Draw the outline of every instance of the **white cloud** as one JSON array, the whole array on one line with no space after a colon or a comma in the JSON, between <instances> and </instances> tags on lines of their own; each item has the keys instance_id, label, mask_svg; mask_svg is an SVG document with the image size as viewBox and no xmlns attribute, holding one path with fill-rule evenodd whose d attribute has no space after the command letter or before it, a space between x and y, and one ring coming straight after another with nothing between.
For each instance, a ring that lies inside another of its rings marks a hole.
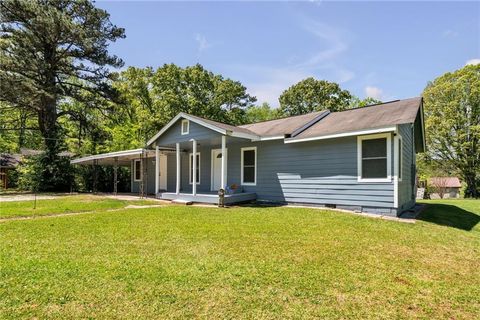
<instances>
[{"instance_id":1,"label":"white cloud","mask_svg":"<svg viewBox=\"0 0 480 320\"><path fill-rule=\"evenodd\" d=\"M480 64L480 59L470 59L472 60L468 60L465 65L475 65Z\"/></svg>"},{"instance_id":2,"label":"white cloud","mask_svg":"<svg viewBox=\"0 0 480 320\"><path fill-rule=\"evenodd\" d=\"M334 59L347 50L348 46L342 38L339 33L339 31L325 24L315 21L309 19L305 19L303 23L304 29L313 35L324 43L327 47L327 49L322 50L312 55L307 59L303 62L297 65L296 67L313 67L326 62Z\"/></svg>"},{"instance_id":3,"label":"white cloud","mask_svg":"<svg viewBox=\"0 0 480 320\"><path fill-rule=\"evenodd\" d=\"M372 86L368 86L366 87L365 88L365 93L366 97L370 97L378 100L382 100L383 95L383 91L380 88Z\"/></svg>"},{"instance_id":4,"label":"white cloud","mask_svg":"<svg viewBox=\"0 0 480 320\"><path fill-rule=\"evenodd\" d=\"M200 54L204 51L212 46L211 43L209 43L204 35L198 33L195 35L195 39L198 44L198 53Z\"/></svg>"},{"instance_id":5,"label":"white cloud","mask_svg":"<svg viewBox=\"0 0 480 320\"><path fill-rule=\"evenodd\" d=\"M313 77L339 83L344 83L354 78L355 76L354 72L342 66L337 62L337 58L347 50L348 46L343 37L340 31L325 24L310 19L304 18L301 22L301 26L309 33L313 36L313 41L319 42L323 49L306 56L301 52L291 56L286 59L286 65L277 67L253 66L251 65L231 66L244 74L246 80L243 81L249 89L249 93L256 96L259 102L267 102L276 108L279 104L278 99L282 92L289 87L302 80L309 77ZM247 79L256 79L251 82Z\"/></svg>"}]
</instances>

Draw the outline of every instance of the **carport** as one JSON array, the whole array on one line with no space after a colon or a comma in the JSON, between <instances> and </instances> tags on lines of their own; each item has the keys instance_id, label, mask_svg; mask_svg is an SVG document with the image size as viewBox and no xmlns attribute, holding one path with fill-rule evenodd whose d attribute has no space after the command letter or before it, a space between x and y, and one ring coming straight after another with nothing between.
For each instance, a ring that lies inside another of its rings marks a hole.
<instances>
[{"instance_id":1,"label":"carport","mask_svg":"<svg viewBox=\"0 0 480 320\"><path fill-rule=\"evenodd\" d=\"M94 172L94 192L96 192L98 174L97 173L97 168L99 165L106 166L113 166L113 194L117 195L118 191L117 189L118 179L117 172L119 166L130 167L133 159L139 159L143 162L146 162L148 158L156 158L156 152L173 152L174 150L167 148L162 148L158 150L140 148L138 149L126 150L122 151L106 153L88 156L72 160L70 164L81 165L88 165L93 166ZM142 165L141 176L141 182L139 192L140 197L145 197L147 193L145 189L146 181L148 178L147 165Z\"/></svg>"}]
</instances>

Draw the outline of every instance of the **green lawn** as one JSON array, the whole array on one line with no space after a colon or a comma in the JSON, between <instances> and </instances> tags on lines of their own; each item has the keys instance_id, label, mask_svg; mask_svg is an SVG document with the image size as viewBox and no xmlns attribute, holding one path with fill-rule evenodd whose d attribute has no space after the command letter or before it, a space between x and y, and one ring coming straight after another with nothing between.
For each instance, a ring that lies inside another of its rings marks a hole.
<instances>
[{"instance_id":1,"label":"green lawn","mask_svg":"<svg viewBox=\"0 0 480 320\"><path fill-rule=\"evenodd\" d=\"M157 202L145 200L137 200L133 201L121 200L97 196L87 195L77 195L75 196L65 196L55 199L47 199L37 200L35 210L34 207L34 201L16 201L0 202L0 218L24 217L40 215L47 215L65 213L92 211L104 211L110 209L114 209L123 208L130 204L140 205L145 204L157 204Z\"/></svg>"},{"instance_id":2,"label":"green lawn","mask_svg":"<svg viewBox=\"0 0 480 320\"><path fill-rule=\"evenodd\" d=\"M224 209L202 207L172 206L17 221L0 222L0 315L4 318L144 318L264 318L411 319L473 319L478 317L480 290L480 201L436 201L431 204L415 225L317 209L244 207ZM469 218L468 223L456 219L457 215Z\"/></svg>"}]
</instances>

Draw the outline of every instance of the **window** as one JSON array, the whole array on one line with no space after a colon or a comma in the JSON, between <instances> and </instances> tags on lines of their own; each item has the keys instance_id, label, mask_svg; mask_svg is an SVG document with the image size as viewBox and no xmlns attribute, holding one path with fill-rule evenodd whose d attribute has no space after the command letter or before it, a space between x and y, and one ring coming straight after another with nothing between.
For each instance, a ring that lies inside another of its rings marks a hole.
<instances>
[{"instance_id":1,"label":"window","mask_svg":"<svg viewBox=\"0 0 480 320\"><path fill-rule=\"evenodd\" d=\"M257 165L256 147L250 147L246 148L241 148L241 185L256 185Z\"/></svg>"},{"instance_id":2,"label":"window","mask_svg":"<svg viewBox=\"0 0 480 320\"><path fill-rule=\"evenodd\" d=\"M390 141L390 134L380 134L376 135L358 137L358 181L375 182L387 182L391 180L390 171L390 148L391 150Z\"/></svg>"},{"instance_id":3,"label":"window","mask_svg":"<svg viewBox=\"0 0 480 320\"><path fill-rule=\"evenodd\" d=\"M189 183L192 184L193 184L193 153L190 153L189 158ZM196 169L196 184L200 184L200 153L197 153L196 156L196 160L197 164Z\"/></svg>"},{"instance_id":4,"label":"window","mask_svg":"<svg viewBox=\"0 0 480 320\"><path fill-rule=\"evenodd\" d=\"M398 177L399 181L402 181L403 161L403 141L401 136L399 136L398 145L398 151L397 149L398 155Z\"/></svg>"},{"instance_id":5,"label":"window","mask_svg":"<svg viewBox=\"0 0 480 320\"><path fill-rule=\"evenodd\" d=\"M181 134L184 135L188 134L189 132L189 120L184 119L183 121L182 119L181 126Z\"/></svg>"},{"instance_id":6,"label":"window","mask_svg":"<svg viewBox=\"0 0 480 320\"><path fill-rule=\"evenodd\" d=\"M143 180L141 178L142 164L140 159L135 159L134 162L134 181L139 181Z\"/></svg>"}]
</instances>

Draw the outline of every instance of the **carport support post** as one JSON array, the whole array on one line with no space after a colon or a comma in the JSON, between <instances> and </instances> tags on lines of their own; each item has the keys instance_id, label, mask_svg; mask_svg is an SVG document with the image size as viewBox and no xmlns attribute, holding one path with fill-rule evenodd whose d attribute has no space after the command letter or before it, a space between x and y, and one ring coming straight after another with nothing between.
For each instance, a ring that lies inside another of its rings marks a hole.
<instances>
[{"instance_id":1,"label":"carport support post","mask_svg":"<svg viewBox=\"0 0 480 320\"><path fill-rule=\"evenodd\" d=\"M155 195L156 196L159 190L159 183L160 165L160 153L159 148L160 147L156 146L155 151L155 193L154 191Z\"/></svg>"},{"instance_id":2,"label":"carport support post","mask_svg":"<svg viewBox=\"0 0 480 320\"><path fill-rule=\"evenodd\" d=\"M115 157L114 160L114 180L113 191L115 196L116 196L118 191L117 187L118 179L117 173L118 167L118 157Z\"/></svg>"},{"instance_id":3,"label":"carport support post","mask_svg":"<svg viewBox=\"0 0 480 320\"><path fill-rule=\"evenodd\" d=\"M221 189L224 189L224 191L226 186L225 175L225 171L227 158L226 151L226 136L224 135L222 135L221 142L221 152L222 156L221 161Z\"/></svg>"},{"instance_id":4,"label":"carport support post","mask_svg":"<svg viewBox=\"0 0 480 320\"><path fill-rule=\"evenodd\" d=\"M180 171L180 163L181 165L180 156L180 144L178 143L176 143L176 194L178 195L180 192L180 178L181 180Z\"/></svg>"},{"instance_id":5,"label":"carport support post","mask_svg":"<svg viewBox=\"0 0 480 320\"><path fill-rule=\"evenodd\" d=\"M197 190L197 181L196 177L197 167L197 156L196 158L197 152L197 141L194 139L192 139L193 147L193 155L192 164L193 162L192 169L192 195L195 196L196 196Z\"/></svg>"}]
</instances>

